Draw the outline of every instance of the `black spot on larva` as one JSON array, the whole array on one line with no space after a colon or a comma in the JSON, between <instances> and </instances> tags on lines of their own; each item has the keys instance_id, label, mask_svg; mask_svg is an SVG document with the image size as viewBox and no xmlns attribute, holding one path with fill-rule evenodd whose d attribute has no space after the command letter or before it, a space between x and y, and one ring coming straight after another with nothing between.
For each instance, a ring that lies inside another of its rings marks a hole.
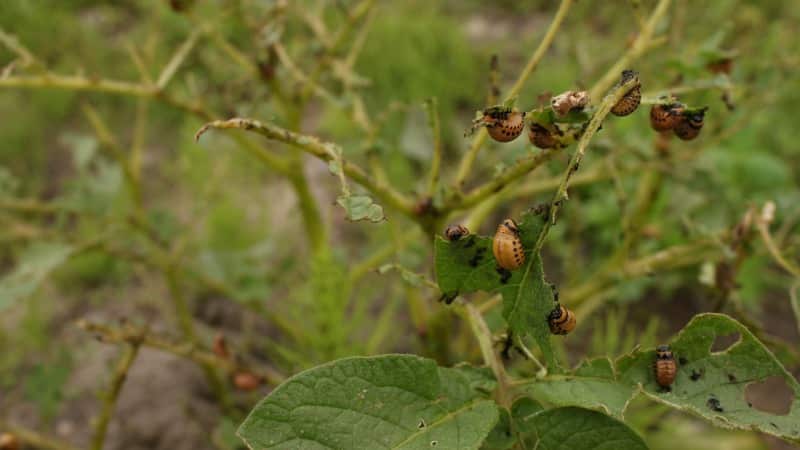
<instances>
[{"instance_id":1,"label":"black spot on larva","mask_svg":"<svg viewBox=\"0 0 800 450\"><path fill-rule=\"evenodd\" d=\"M704 369L699 369L701 370L697 371L693 369L691 375L690 374L690 378L692 381L696 381L698 380L702 377L704 373Z\"/></svg>"},{"instance_id":2,"label":"black spot on larva","mask_svg":"<svg viewBox=\"0 0 800 450\"><path fill-rule=\"evenodd\" d=\"M686 365L688 362L687 358L679 357L679 363L682 365Z\"/></svg>"},{"instance_id":3,"label":"black spot on larva","mask_svg":"<svg viewBox=\"0 0 800 450\"><path fill-rule=\"evenodd\" d=\"M733 374L729 374L727 375L730 382L733 383L737 381L737 379Z\"/></svg>"},{"instance_id":4,"label":"black spot on larva","mask_svg":"<svg viewBox=\"0 0 800 450\"><path fill-rule=\"evenodd\" d=\"M721 405L719 400L718 399L714 397L710 397L707 401L706 405L707 403L708 408L716 412L724 412L724 410Z\"/></svg>"}]
</instances>

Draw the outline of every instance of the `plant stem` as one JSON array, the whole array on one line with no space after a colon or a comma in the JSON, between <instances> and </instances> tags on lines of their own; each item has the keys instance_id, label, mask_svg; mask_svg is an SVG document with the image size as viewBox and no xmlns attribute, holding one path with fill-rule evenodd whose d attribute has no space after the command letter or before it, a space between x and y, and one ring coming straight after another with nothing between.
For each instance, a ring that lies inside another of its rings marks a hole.
<instances>
[{"instance_id":1,"label":"plant stem","mask_svg":"<svg viewBox=\"0 0 800 450\"><path fill-rule=\"evenodd\" d=\"M496 194L509 184L526 175L547 161L559 151L557 150L544 150L526 158L521 160L516 164L488 182L475 188L453 203L442 209L449 212L467 209Z\"/></svg>"},{"instance_id":2,"label":"plant stem","mask_svg":"<svg viewBox=\"0 0 800 450\"><path fill-rule=\"evenodd\" d=\"M555 221L562 202L568 199L567 191L571 177L577 171L591 139L600 127L614 105L634 87L639 81L635 77L616 87L610 94L608 94L603 100L587 125L578 142L576 150L562 176L562 180L553 197L548 213L548 218L541 231L534 247L534 254L540 250L549 231Z\"/></svg>"},{"instance_id":3,"label":"plant stem","mask_svg":"<svg viewBox=\"0 0 800 450\"><path fill-rule=\"evenodd\" d=\"M13 424L4 420L0 419L0 429L4 430L14 435L21 441L28 444L34 448L48 450L80 450L80 449L58 440L41 434L28 428Z\"/></svg>"},{"instance_id":4,"label":"plant stem","mask_svg":"<svg viewBox=\"0 0 800 450\"><path fill-rule=\"evenodd\" d=\"M483 317L478 309L470 303L459 299L456 304L461 305L466 312L467 318L474 336L478 339L479 346L485 362L492 370L497 380L498 386L496 393L498 404L509 409L512 400L508 391L508 379L503 365L493 347L491 333Z\"/></svg>"},{"instance_id":5,"label":"plant stem","mask_svg":"<svg viewBox=\"0 0 800 450\"><path fill-rule=\"evenodd\" d=\"M428 122L432 133L433 141L433 148L430 171L428 176L427 195L431 197L435 193L439 180L441 161L442 148L440 124L437 99L435 97L425 101L425 108L428 115Z\"/></svg>"},{"instance_id":6,"label":"plant stem","mask_svg":"<svg viewBox=\"0 0 800 450\"><path fill-rule=\"evenodd\" d=\"M612 86L622 70L626 69L645 52L653 47L653 35L659 22L666 12L669 6L671 0L660 0L645 24L644 28L642 28L630 49L618 59L615 63L590 90L590 98L595 101Z\"/></svg>"},{"instance_id":7,"label":"plant stem","mask_svg":"<svg viewBox=\"0 0 800 450\"><path fill-rule=\"evenodd\" d=\"M506 96L505 101L512 99L518 95L527 80L536 68L542 59L552 43L574 0L562 0L560 5L551 23L542 40L538 46ZM460 164L454 183L455 190L460 190L470 173L472 166L477 155L486 139L488 134L485 128L481 128L473 139L471 146L464 156Z\"/></svg>"},{"instance_id":8,"label":"plant stem","mask_svg":"<svg viewBox=\"0 0 800 450\"><path fill-rule=\"evenodd\" d=\"M131 327L117 328L94 322L84 321L79 321L77 325L86 331L98 335L103 342L114 343L130 343L138 340L142 346L151 348L189 359L202 366L212 366L220 369L226 373L231 375L240 371L248 371L260 377L273 386L280 384L285 378L285 376L269 366L245 366L229 359L220 357L213 353L201 349L195 344L188 342L175 342L169 339L153 335Z\"/></svg>"},{"instance_id":9,"label":"plant stem","mask_svg":"<svg viewBox=\"0 0 800 450\"><path fill-rule=\"evenodd\" d=\"M133 340L127 344L123 354L119 360L113 374L111 385L109 391L106 395L100 415L95 428L95 432L92 438L90 450L102 450L110 420L113 415L119 395L126 380L130 369L137 356L140 345L139 341Z\"/></svg>"},{"instance_id":10,"label":"plant stem","mask_svg":"<svg viewBox=\"0 0 800 450\"><path fill-rule=\"evenodd\" d=\"M269 139L280 141L298 148L324 161L328 162L336 158L336 153L340 150L337 145L321 141L315 137L296 133L268 123L250 119L234 118L229 120L218 120L205 125L196 133L196 140L210 128L227 129L242 129L260 134ZM416 219L417 217L414 212L414 202L387 185L376 183L361 167L345 160L341 168L347 176L367 189L385 204L409 217Z\"/></svg>"}]
</instances>

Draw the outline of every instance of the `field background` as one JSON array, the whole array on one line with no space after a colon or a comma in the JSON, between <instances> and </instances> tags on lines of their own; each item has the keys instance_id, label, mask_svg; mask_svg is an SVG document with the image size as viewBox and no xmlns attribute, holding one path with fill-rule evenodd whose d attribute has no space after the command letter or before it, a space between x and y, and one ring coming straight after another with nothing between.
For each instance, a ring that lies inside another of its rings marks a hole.
<instances>
[{"instance_id":1,"label":"field background","mask_svg":"<svg viewBox=\"0 0 800 450\"><path fill-rule=\"evenodd\" d=\"M432 232L385 205L385 222L349 222L336 202L341 186L323 162L257 136L213 131L195 143L194 134L205 121L239 116L260 119L341 144L345 155L410 198L423 199L433 144L423 102L435 96L441 120L443 185L449 185L471 140L462 136L477 110L486 107L491 54L499 57L499 86L506 92L540 41L558 2L523 0L379 1L351 30L336 65L323 59L357 1L1 0L0 80L0 339L0 423L15 423L78 446L87 446L121 350L75 325L80 319L114 327L135 326L186 343L188 318L198 348L209 349L220 333L240 357L286 376L342 356L396 352L419 353L445 364L482 360L465 324L438 301L436 293L405 269L432 279ZM800 259L800 133L797 123L800 100L800 3L780 0L699 2L676 0L657 30L667 38L630 65L639 72L646 95L676 88L685 102L710 107L699 139L668 144L674 158L658 169L664 176L637 218L641 233L632 252L642 256L734 227L749 210L773 201L777 211L769 230L788 263ZM586 312L559 350L573 365L585 357L622 354L637 344L651 346L676 333L696 312L723 311L756 326L789 370L800 375L798 323L789 303L793 279L756 236L741 255L722 250L640 278L620 277ZM233 431L250 408L272 388L267 382L253 391L234 390L227 375L218 375L230 403L222 405L201 366L186 358L144 347L134 362L109 425L105 449L240 449ZM655 159L654 137L644 106L631 117L605 126L595 139L581 170L597 169L597 179L570 189L570 200L544 249L548 277L564 292L586 283L623 240L623 220L637 203L645 162ZM521 108L537 107L541 93L591 87L629 47L656 1L580 1L573 6L548 52L517 97ZM777 449L787 445L754 433L724 431L644 401L626 419L654 449L668 449L677 440L688 442L684 448ZM52 73L89 80L157 81L183 45L187 51L164 87L169 96L75 88L49 78L39 86L14 86L7 78ZM553 190L534 186L563 172L569 150L525 178L532 194L497 202L473 231L490 235L499 221L549 199ZM524 137L508 144L487 143L464 186L477 186L534 149ZM785 384L753 389L753 402L768 410L787 411ZM288 174L278 174L256 149L290 160ZM707 64L731 56L731 74L712 73ZM348 47L363 37L362 47L347 67ZM498 310L486 317L499 334L503 329ZM132 179L115 156L131 156ZM719 268L723 260L735 268L727 281ZM273 50L278 41L293 65Z\"/></svg>"}]
</instances>

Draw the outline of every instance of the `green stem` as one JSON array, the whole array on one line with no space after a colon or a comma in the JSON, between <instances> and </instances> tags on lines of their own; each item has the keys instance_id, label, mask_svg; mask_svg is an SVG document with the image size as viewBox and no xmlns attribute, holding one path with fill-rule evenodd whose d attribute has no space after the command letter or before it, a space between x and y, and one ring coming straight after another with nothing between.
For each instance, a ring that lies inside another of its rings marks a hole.
<instances>
[{"instance_id":1,"label":"green stem","mask_svg":"<svg viewBox=\"0 0 800 450\"><path fill-rule=\"evenodd\" d=\"M95 433L92 438L90 450L102 450L109 422L114 412L119 395L126 380L130 368L135 360L139 350L140 343L135 341L128 344L125 349L115 368L110 388L105 398L100 416L95 427Z\"/></svg>"},{"instance_id":2,"label":"green stem","mask_svg":"<svg viewBox=\"0 0 800 450\"><path fill-rule=\"evenodd\" d=\"M560 5L543 38L517 79L505 97L505 101L508 101L519 95L520 92L525 83L541 61L552 43L574 0L562 0ZM486 139L488 134L485 128L481 128L473 139L471 146L464 156L458 169L454 184L455 189L460 190L470 173L473 164L477 155Z\"/></svg>"},{"instance_id":3,"label":"green stem","mask_svg":"<svg viewBox=\"0 0 800 450\"><path fill-rule=\"evenodd\" d=\"M336 158L337 152L341 151L337 145L321 141L315 137L296 133L272 124L250 119L235 118L228 120L222 120L211 122L203 126L196 134L196 140L210 128L227 129L242 129L260 134L271 140L276 140L291 145L324 161L328 162ZM360 167L348 161L344 161L342 168L347 176L364 187L373 194L384 204L412 218L417 219L414 209L414 201L387 185L378 183Z\"/></svg>"},{"instance_id":4,"label":"green stem","mask_svg":"<svg viewBox=\"0 0 800 450\"><path fill-rule=\"evenodd\" d=\"M512 400L508 387L508 379L503 364L494 350L492 342L492 336L487 324L478 309L470 303L459 300L456 304L461 305L466 312L466 316L470 325L472 331L478 342L484 361L492 370L497 380L498 385L496 393L496 399L498 404L509 409Z\"/></svg>"}]
</instances>

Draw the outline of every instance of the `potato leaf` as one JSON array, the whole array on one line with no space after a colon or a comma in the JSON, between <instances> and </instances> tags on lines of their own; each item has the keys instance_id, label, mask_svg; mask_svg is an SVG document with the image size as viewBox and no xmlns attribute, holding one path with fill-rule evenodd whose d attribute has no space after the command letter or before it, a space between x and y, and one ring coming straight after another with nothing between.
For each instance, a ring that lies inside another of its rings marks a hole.
<instances>
[{"instance_id":1,"label":"potato leaf","mask_svg":"<svg viewBox=\"0 0 800 450\"><path fill-rule=\"evenodd\" d=\"M467 369L440 368L431 360L411 355L387 355L376 357L358 357L342 359L302 372L283 383L255 407L237 432L251 449L429 449L433 448L456 449L477 449L498 420L498 410L495 403L473 387L477 373Z\"/></svg>"},{"instance_id":2,"label":"potato leaf","mask_svg":"<svg viewBox=\"0 0 800 450\"><path fill-rule=\"evenodd\" d=\"M554 306L554 295L551 287L545 280L540 255L531 253L544 222L543 217L531 211L524 213L519 223L520 235L526 253L526 260L522 267L509 273L499 268L492 252L492 237L470 235L452 243L438 236L435 243L435 266L437 279L440 289L446 297L453 297L458 294L478 291L499 292L503 297L503 315L513 333L520 336L532 336L540 347L547 363L553 369L557 368L557 364L550 341L551 336L547 322L547 316Z\"/></svg>"}]
</instances>

